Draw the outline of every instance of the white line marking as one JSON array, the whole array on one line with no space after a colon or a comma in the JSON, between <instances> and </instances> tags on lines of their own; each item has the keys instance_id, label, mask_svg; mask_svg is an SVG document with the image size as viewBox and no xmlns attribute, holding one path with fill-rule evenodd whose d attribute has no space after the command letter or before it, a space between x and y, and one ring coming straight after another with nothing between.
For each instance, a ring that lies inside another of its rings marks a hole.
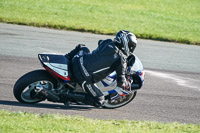
<instances>
[{"instance_id":1,"label":"white line marking","mask_svg":"<svg viewBox=\"0 0 200 133\"><path fill-rule=\"evenodd\" d=\"M151 75L159 77L165 79L169 79L169 80L177 83L177 85L186 87L190 88L197 89L200 91L200 88L194 84L196 83L194 82L200 82L200 81L189 78L179 76L172 74L160 72L153 71L149 70L145 70L145 72L151 74Z\"/></svg>"}]
</instances>

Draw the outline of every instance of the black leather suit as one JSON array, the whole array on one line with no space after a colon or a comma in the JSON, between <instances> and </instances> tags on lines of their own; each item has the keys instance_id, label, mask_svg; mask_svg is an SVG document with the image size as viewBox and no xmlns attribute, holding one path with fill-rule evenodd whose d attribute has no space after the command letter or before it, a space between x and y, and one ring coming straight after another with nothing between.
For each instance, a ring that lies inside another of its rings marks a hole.
<instances>
[{"instance_id":1,"label":"black leather suit","mask_svg":"<svg viewBox=\"0 0 200 133\"><path fill-rule=\"evenodd\" d=\"M90 53L89 49L88 48L83 46L84 45L79 45L73 50L70 53L66 54L66 57L71 60L72 60L72 73L79 85L83 87L83 89L87 92L98 101L99 97L103 96L102 92L95 85L95 84L103 79L108 75L114 71L116 71L117 75L117 86L122 88L125 81L125 74L127 65L126 60L126 56L119 50L111 39L108 39L103 41L101 40L99 41L98 46L95 50Z\"/></svg>"}]
</instances>

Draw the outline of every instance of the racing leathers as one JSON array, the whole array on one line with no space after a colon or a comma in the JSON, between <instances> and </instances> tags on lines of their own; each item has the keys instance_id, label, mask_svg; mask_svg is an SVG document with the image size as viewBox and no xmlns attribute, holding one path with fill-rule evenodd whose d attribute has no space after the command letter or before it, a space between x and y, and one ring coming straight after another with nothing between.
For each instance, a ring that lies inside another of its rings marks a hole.
<instances>
[{"instance_id":1,"label":"racing leathers","mask_svg":"<svg viewBox=\"0 0 200 133\"><path fill-rule=\"evenodd\" d=\"M122 51L118 49L114 42L110 39L106 39L108 40L101 40L98 42L98 46L95 50L90 53L89 49L83 45L79 45L73 50L65 56L72 61L72 66L71 64L72 72L72 73L78 83L90 96L94 98L94 105L100 105L103 103L104 99L103 93L98 89L95 83L99 82L107 76L114 71L116 71L117 75L117 86L123 89L126 84L126 80L125 75L127 64L126 57L122 52Z\"/></svg>"}]
</instances>

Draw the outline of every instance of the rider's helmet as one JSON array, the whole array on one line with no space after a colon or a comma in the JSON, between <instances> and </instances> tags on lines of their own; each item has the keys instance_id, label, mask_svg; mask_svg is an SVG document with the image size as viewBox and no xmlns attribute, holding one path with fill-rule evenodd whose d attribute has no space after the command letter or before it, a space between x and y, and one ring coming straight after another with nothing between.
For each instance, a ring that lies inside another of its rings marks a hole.
<instances>
[{"instance_id":1,"label":"rider's helmet","mask_svg":"<svg viewBox=\"0 0 200 133\"><path fill-rule=\"evenodd\" d=\"M114 39L114 42L119 49L127 56L128 56L132 53L133 53L134 50L137 44L137 39L135 35L129 31L124 30L120 30L122 31L119 31L116 35Z\"/></svg>"}]
</instances>

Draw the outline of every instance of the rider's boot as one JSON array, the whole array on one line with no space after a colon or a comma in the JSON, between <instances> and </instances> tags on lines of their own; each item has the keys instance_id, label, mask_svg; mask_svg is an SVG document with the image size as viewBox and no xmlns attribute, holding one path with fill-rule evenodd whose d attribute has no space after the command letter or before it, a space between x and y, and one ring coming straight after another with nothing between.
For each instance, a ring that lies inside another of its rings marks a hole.
<instances>
[{"instance_id":1,"label":"rider's boot","mask_svg":"<svg viewBox=\"0 0 200 133\"><path fill-rule=\"evenodd\" d=\"M101 108L104 104L105 103L104 96L97 98L98 97L94 98L94 97L90 95L86 95L85 100L81 101L84 103L89 105L94 106L98 108Z\"/></svg>"},{"instance_id":2,"label":"rider's boot","mask_svg":"<svg viewBox=\"0 0 200 133\"><path fill-rule=\"evenodd\" d=\"M105 100L104 96L101 96L96 98L97 100L95 102L94 106L100 108L104 105L105 101Z\"/></svg>"},{"instance_id":3,"label":"rider's boot","mask_svg":"<svg viewBox=\"0 0 200 133\"><path fill-rule=\"evenodd\" d=\"M89 97L85 97L87 98L85 99L90 101L91 102L93 102L93 106L98 107L102 107L104 105L105 99L103 93L99 90L95 84L90 84L86 83L83 85L86 92L88 92L89 96ZM91 100L88 98L90 97L94 98L92 99L94 100Z\"/></svg>"}]
</instances>

